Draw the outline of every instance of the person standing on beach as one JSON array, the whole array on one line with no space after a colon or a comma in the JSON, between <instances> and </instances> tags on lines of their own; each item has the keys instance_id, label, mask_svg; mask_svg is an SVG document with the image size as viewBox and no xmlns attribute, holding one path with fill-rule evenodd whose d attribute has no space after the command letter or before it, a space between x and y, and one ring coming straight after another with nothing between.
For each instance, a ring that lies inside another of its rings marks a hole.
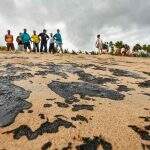
<instances>
[{"instance_id":1,"label":"person standing on beach","mask_svg":"<svg viewBox=\"0 0 150 150\"><path fill-rule=\"evenodd\" d=\"M36 31L33 31L33 35L31 36L31 40L33 43L33 52L37 52L35 51L39 52L39 47L40 39L38 35L37 36Z\"/></svg>"},{"instance_id":2,"label":"person standing on beach","mask_svg":"<svg viewBox=\"0 0 150 150\"><path fill-rule=\"evenodd\" d=\"M39 37L41 37L41 41L40 52L43 52L43 47L44 49L45 54L47 51L47 42L49 39L49 37L46 33L48 32L44 29L42 33L39 34Z\"/></svg>"},{"instance_id":3,"label":"person standing on beach","mask_svg":"<svg viewBox=\"0 0 150 150\"><path fill-rule=\"evenodd\" d=\"M15 50L13 41L14 39L12 34L11 36L11 32L12 31L8 30L6 36L5 34L5 39L7 47L8 52L10 50L14 50L14 48Z\"/></svg>"},{"instance_id":4,"label":"person standing on beach","mask_svg":"<svg viewBox=\"0 0 150 150\"><path fill-rule=\"evenodd\" d=\"M97 39L95 45L98 50L99 54L101 54L103 49L103 43L100 35L97 35Z\"/></svg>"},{"instance_id":5,"label":"person standing on beach","mask_svg":"<svg viewBox=\"0 0 150 150\"><path fill-rule=\"evenodd\" d=\"M50 39L49 52L54 54L55 52L54 37L52 33L50 33Z\"/></svg>"},{"instance_id":6,"label":"person standing on beach","mask_svg":"<svg viewBox=\"0 0 150 150\"><path fill-rule=\"evenodd\" d=\"M24 50L24 46L21 38L22 33L19 33L19 34L16 39L16 40L18 44L18 49L19 51L23 51Z\"/></svg>"},{"instance_id":7,"label":"person standing on beach","mask_svg":"<svg viewBox=\"0 0 150 150\"><path fill-rule=\"evenodd\" d=\"M31 51L31 47L30 43L31 39L29 34L28 34L26 29L24 29L24 31L21 36L21 39L23 43L24 47L24 49L28 51L28 49L30 53Z\"/></svg>"},{"instance_id":8,"label":"person standing on beach","mask_svg":"<svg viewBox=\"0 0 150 150\"><path fill-rule=\"evenodd\" d=\"M62 37L60 33L60 31L61 30L57 29L57 32L54 36L55 41L57 50L59 48L61 49L59 50L63 53L62 45L63 45L62 41Z\"/></svg>"}]
</instances>

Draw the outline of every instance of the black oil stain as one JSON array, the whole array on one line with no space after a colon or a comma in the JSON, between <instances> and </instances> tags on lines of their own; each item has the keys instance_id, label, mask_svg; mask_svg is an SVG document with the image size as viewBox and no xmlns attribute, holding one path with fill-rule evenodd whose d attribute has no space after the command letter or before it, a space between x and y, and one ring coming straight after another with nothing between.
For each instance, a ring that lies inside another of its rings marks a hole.
<instances>
[{"instance_id":1,"label":"black oil stain","mask_svg":"<svg viewBox=\"0 0 150 150\"><path fill-rule=\"evenodd\" d=\"M148 88L150 88L150 80L149 80L139 83L138 84L139 87Z\"/></svg>"},{"instance_id":2,"label":"black oil stain","mask_svg":"<svg viewBox=\"0 0 150 150\"><path fill-rule=\"evenodd\" d=\"M144 127L145 129L146 130L150 130L150 125L148 125Z\"/></svg>"},{"instance_id":3,"label":"black oil stain","mask_svg":"<svg viewBox=\"0 0 150 150\"><path fill-rule=\"evenodd\" d=\"M50 99L52 98L46 99L48 101L52 101L56 100L56 98Z\"/></svg>"},{"instance_id":4,"label":"black oil stain","mask_svg":"<svg viewBox=\"0 0 150 150\"><path fill-rule=\"evenodd\" d=\"M33 110L28 110L28 113L33 113Z\"/></svg>"},{"instance_id":5,"label":"black oil stain","mask_svg":"<svg viewBox=\"0 0 150 150\"><path fill-rule=\"evenodd\" d=\"M84 98L86 96L92 97L96 97L107 98L113 100L123 100L125 96L121 93L117 92L119 91L110 90L106 88L93 84L85 82L66 82L52 81L48 86L51 90L57 94L62 97L67 101L65 102L70 102L68 101L74 102L77 98L74 97L75 94L78 94Z\"/></svg>"},{"instance_id":6,"label":"black oil stain","mask_svg":"<svg viewBox=\"0 0 150 150\"><path fill-rule=\"evenodd\" d=\"M7 64L2 67L6 68L5 74L8 75L12 76L18 73L19 72L30 71L30 70L24 67L17 67L13 64L7 63L9 64Z\"/></svg>"},{"instance_id":7,"label":"black oil stain","mask_svg":"<svg viewBox=\"0 0 150 150\"><path fill-rule=\"evenodd\" d=\"M91 68L95 70L107 71L106 70L108 69L106 67L100 66L93 64L86 64L88 65L83 65L80 67L85 68Z\"/></svg>"},{"instance_id":8,"label":"black oil stain","mask_svg":"<svg viewBox=\"0 0 150 150\"><path fill-rule=\"evenodd\" d=\"M145 127L142 129L136 126L128 126L131 128L139 135L142 140L146 141L150 141L150 134L149 133L150 129L150 125L145 125L147 126L143 126ZM143 150L146 150L150 148L150 145L146 145L145 143L141 143ZM138 118L144 119L145 122L150 122L150 117L146 116L147 117L140 117Z\"/></svg>"},{"instance_id":9,"label":"black oil stain","mask_svg":"<svg viewBox=\"0 0 150 150\"><path fill-rule=\"evenodd\" d=\"M80 98L81 98L88 101L97 101L93 98L91 98L83 95L83 97L81 94Z\"/></svg>"},{"instance_id":10,"label":"black oil stain","mask_svg":"<svg viewBox=\"0 0 150 150\"><path fill-rule=\"evenodd\" d=\"M48 150L52 145L52 143L50 142L45 143L42 147L41 150Z\"/></svg>"},{"instance_id":11,"label":"black oil stain","mask_svg":"<svg viewBox=\"0 0 150 150\"><path fill-rule=\"evenodd\" d=\"M26 125L22 125L19 127L13 130L2 133L4 134L8 134L13 133L13 138L17 140L19 140L21 137L26 136L28 140L34 140L39 136L41 136L46 133L48 134L52 133L56 133L59 132L59 128L62 127L67 128L65 129L71 128L75 128L75 127L72 123L67 121L60 118L58 118L52 122L46 121L45 123L41 124L41 126L37 129L34 131L32 131L32 129Z\"/></svg>"},{"instance_id":12,"label":"black oil stain","mask_svg":"<svg viewBox=\"0 0 150 150\"><path fill-rule=\"evenodd\" d=\"M55 115L55 118L66 118L67 120L67 117L63 115Z\"/></svg>"},{"instance_id":13,"label":"black oil stain","mask_svg":"<svg viewBox=\"0 0 150 150\"><path fill-rule=\"evenodd\" d=\"M150 145L142 144L141 143L143 150L150 150Z\"/></svg>"},{"instance_id":14,"label":"black oil stain","mask_svg":"<svg viewBox=\"0 0 150 150\"><path fill-rule=\"evenodd\" d=\"M61 149L64 150L71 150L72 148L72 143L68 143L68 146Z\"/></svg>"},{"instance_id":15,"label":"black oil stain","mask_svg":"<svg viewBox=\"0 0 150 150\"><path fill-rule=\"evenodd\" d=\"M62 72L63 68L63 65L59 65L52 63L49 63L45 64L37 64L35 65L45 70L41 71L37 71L35 74L35 75L46 76L49 74L52 74L57 75L65 79L69 78L68 77L68 76L65 72L67 71Z\"/></svg>"},{"instance_id":16,"label":"black oil stain","mask_svg":"<svg viewBox=\"0 0 150 150\"><path fill-rule=\"evenodd\" d=\"M88 119L86 117L79 115L78 115L75 117L70 118L74 121L82 121L88 123Z\"/></svg>"},{"instance_id":17,"label":"black oil stain","mask_svg":"<svg viewBox=\"0 0 150 150\"><path fill-rule=\"evenodd\" d=\"M5 127L11 124L15 121L16 116L21 112L23 112L24 109L28 109L32 107L32 106L33 105L25 100L29 98L31 92L24 89L20 87L13 84L7 80L4 80L0 79L0 112L0 127Z\"/></svg>"},{"instance_id":18,"label":"black oil stain","mask_svg":"<svg viewBox=\"0 0 150 150\"><path fill-rule=\"evenodd\" d=\"M117 91L122 92L127 92L131 90L130 88L129 88L125 85L119 85L119 88L118 86Z\"/></svg>"},{"instance_id":19,"label":"black oil stain","mask_svg":"<svg viewBox=\"0 0 150 150\"><path fill-rule=\"evenodd\" d=\"M144 119L145 122L150 122L150 117L148 116L144 117L140 117L138 118Z\"/></svg>"},{"instance_id":20,"label":"black oil stain","mask_svg":"<svg viewBox=\"0 0 150 150\"><path fill-rule=\"evenodd\" d=\"M83 104L79 105L75 104L77 105L73 105L72 111L76 111L85 110L93 111L94 109L94 105L87 105Z\"/></svg>"},{"instance_id":21,"label":"black oil stain","mask_svg":"<svg viewBox=\"0 0 150 150\"><path fill-rule=\"evenodd\" d=\"M52 107L52 104L44 104L43 108L44 106L44 108L48 108Z\"/></svg>"},{"instance_id":22,"label":"black oil stain","mask_svg":"<svg viewBox=\"0 0 150 150\"><path fill-rule=\"evenodd\" d=\"M31 73L21 73L18 75L10 75L4 76L0 76L0 80L11 81L17 81L24 80L34 77Z\"/></svg>"},{"instance_id":23,"label":"black oil stain","mask_svg":"<svg viewBox=\"0 0 150 150\"><path fill-rule=\"evenodd\" d=\"M41 119L45 119L45 115L43 114L39 114L39 116Z\"/></svg>"},{"instance_id":24,"label":"black oil stain","mask_svg":"<svg viewBox=\"0 0 150 150\"><path fill-rule=\"evenodd\" d=\"M78 146L76 146L76 149L79 150L98 150L99 146L101 145L103 149L104 150L112 150L112 146L109 142L105 141L102 137L94 137L93 139L89 138L83 138L82 141L83 139L83 144L82 144Z\"/></svg>"},{"instance_id":25,"label":"black oil stain","mask_svg":"<svg viewBox=\"0 0 150 150\"><path fill-rule=\"evenodd\" d=\"M142 72L145 74L149 76L150 76L150 72Z\"/></svg>"},{"instance_id":26,"label":"black oil stain","mask_svg":"<svg viewBox=\"0 0 150 150\"><path fill-rule=\"evenodd\" d=\"M59 102L56 102L57 106L63 108L68 108L70 106L68 104Z\"/></svg>"},{"instance_id":27,"label":"black oil stain","mask_svg":"<svg viewBox=\"0 0 150 150\"><path fill-rule=\"evenodd\" d=\"M140 137L143 141L144 140L149 141L150 140L150 136L149 132L142 129L136 126L132 125L128 126L133 129Z\"/></svg>"},{"instance_id":28,"label":"black oil stain","mask_svg":"<svg viewBox=\"0 0 150 150\"><path fill-rule=\"evenodd\" d=\"M129 77L136 79L142 79L144 78L139 75L139 74L125 70L118 69L110 68L109 71L113 73L114 76L118 76Z\"/></svg>"},{"instance_id":29,"label":"black oil stain","mask_svg":"<svg viewBox=\"0 0 150 150\"><path fill-rule=\"evenodd\" d=\"M30 80L29 82L32 84L33 84L33 81Z\"/></svg>"},{"instance_id":30,"label":"black oil stain","mask_svg":"<svg viewBox=\"0 0 150 150\"><path fill-rule=\"evenodd\" d=\"M91 83L96 84L100 84L111 83L109 82L113 83L116 83L116 78L115 80L112 76L112 78L96 77L88 73L86 73L83 71L77 71L76 74L80 77L79 80L83 80L82 81Z\"/></svg>"},{"instance_id":31,"label":"black oil stain","mask_svg":"<svg viewBox=\"0 0 150 150\"><path fill-rule=\"evenodd\" d=\"M150 93L143 93L143 95L145 95L149 97L150 97Z\"/></svg>"}]
</instances>

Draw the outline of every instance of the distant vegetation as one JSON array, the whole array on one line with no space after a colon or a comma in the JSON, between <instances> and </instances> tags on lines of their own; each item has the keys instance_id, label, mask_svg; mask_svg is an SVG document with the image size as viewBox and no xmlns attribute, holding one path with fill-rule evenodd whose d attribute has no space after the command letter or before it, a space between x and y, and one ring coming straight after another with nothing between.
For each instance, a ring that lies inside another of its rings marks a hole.
<instances>
[{"instance_id":1,"label":"distant vegetation","mask_svg":"<svg viewBox=\"0 0 150 150\"><path fill-rule=\"evenodd\" d=\"M6 46L0 46L0 51L2 51L5 50L3 51L7 50Z\"/></svg>"}]
</instances>

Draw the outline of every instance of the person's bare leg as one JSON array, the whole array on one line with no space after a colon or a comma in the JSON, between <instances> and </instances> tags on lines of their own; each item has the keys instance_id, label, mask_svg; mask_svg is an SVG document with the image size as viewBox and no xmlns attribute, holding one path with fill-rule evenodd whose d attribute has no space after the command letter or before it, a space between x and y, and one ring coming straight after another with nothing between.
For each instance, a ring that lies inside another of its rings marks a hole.
<instances>
[{"instance_id":1,"label":"person's bare leg","mask_svg":"<svg viewBox=\"0 0 150 150\"><path fill-rule=\"evenodd\" d=\"M101 56L102 52L101 48L99 48L99 49L99 53Z\"/></svg>"},{"instance_id":2,"label":"person's bare leg","mask_svg":"<svg viewBox=\"0 0 150 150\"><path fill-rule=\"evenodd\" d=\"M60 46L60 50L63 54L63 49L61 44Z\"/></svg>"}]
</instances>

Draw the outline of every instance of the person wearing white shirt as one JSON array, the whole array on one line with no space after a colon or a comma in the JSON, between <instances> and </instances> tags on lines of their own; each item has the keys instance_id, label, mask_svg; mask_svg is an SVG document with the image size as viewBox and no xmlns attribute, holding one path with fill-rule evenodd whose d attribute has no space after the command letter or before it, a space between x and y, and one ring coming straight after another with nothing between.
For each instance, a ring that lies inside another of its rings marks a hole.
<instances>
[{"instance_id":1,"label":"person wearing white shirt","mask_svg":"<svg viewBox=\"0 0 150 150\"><path fill-rule=\"evenodd\" d=\"M54 44L55 40L53 35L54 34L50 33L50 39L49 52L54 54L55 52L55 48Z\"/></svg>"},{"instance_id":2,"label":"person wearing white shirt","mask_svg":"<svg viewBox=\"0 0 150 150\"><path fill-rule=\"evenodd\" d=\"M100 39L100 35L97 35L97 39L95 45L98 50L99 54L101 54L103 49L103 42L101 38Z\"/></svg>"}]
</instances>

